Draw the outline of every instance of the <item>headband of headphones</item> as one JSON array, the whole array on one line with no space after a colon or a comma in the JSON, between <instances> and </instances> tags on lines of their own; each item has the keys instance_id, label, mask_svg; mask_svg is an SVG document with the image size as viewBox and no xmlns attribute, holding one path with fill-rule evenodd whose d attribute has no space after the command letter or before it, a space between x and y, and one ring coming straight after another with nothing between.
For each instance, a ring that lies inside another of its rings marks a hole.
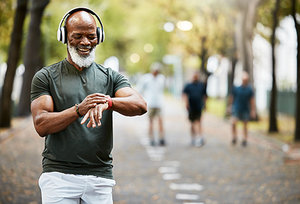
<instances>
[{"instance_id":1,"label":"headband of headphones","mask_svg":"<svg viewBox=\"0 0 300 204\"><path fill-rule=\"evenodd\" d=\"M67 31L65 26L62 26L63 23L65 19L66 19L72 14L78 11L85 11L95 16L99 22L101 27L102 28L97 27L96 33L97 31L97 40L98 38L97 44L102 43L104 40L105 36L104 32L104 28L102 22L100 18L95 12L88 8L84 7L77 7L73 9L72 9L65 14L61 20L58 27L57 34L57 40L60 41L65 44L66 42L67 44Z\"/></svg>"}]
</instances>

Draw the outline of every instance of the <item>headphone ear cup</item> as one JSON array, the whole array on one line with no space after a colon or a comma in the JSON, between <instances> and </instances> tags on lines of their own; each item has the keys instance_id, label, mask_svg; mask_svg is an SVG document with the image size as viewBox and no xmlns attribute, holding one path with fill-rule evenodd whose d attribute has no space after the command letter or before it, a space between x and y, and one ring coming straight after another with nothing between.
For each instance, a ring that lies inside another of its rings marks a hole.
<instances>
[{"instance_id":1,"label":"headphone ear cup","mask_svg":"<svg viewBox=\"0 0 300 204\"><path fill-rule=\"evenodd\" d=\"M105 38L105 35L104 30L100 30L102 31L101 34L102 37L101 38L102 41L100 42L104 42Z\"/></svg>"},{"instance_id":2,"label":"headphone ear cup","mask_svg":"<svg viewBox=\"0 0 300 204\"><path fill-rule=\"evenodd\" d=\"M67 36L66 27L64 26L62 27L61 28L61 42L65 44L67 43Z\"/></svg>"},{"instance_id":3,"label":"headphone ear cup","mask_svg":"<svg viewBox=\"0 0 300 204\"><path fill-rule=\"evenodd\" d=\"M61 41L61 29L60 27L57 31L57 40L60 41Z\"/></svg>"},{"instance_id":4,"label":"headphone ear cup","mask_svg":"<svg viewBox=\"0 0 300 204\"><path fill-rule=\"evenodd\" d=\"M104 40L104 36L102 31L100 27L97 27L97 32L96 30L97 34L98 42L97 44L102 43Z\"/></svg>"},{"instance_id":5,"label":"headphone ear cup","mask_svg":"<svg viewBox=\"0 0 300 204\"><path fill-rule=\"evenodd\" d=\"M96 30L97 39L97 43L98 45L101 41L102 43L102 36L100 32L100 28L98 26Z\"/></svg>"}]
</instances>

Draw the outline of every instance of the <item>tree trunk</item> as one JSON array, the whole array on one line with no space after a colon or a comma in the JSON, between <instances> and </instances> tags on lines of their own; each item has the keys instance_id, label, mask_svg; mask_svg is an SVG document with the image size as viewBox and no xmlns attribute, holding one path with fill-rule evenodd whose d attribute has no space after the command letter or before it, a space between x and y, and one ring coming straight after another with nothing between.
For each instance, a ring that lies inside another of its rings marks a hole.
<instances>
[{"instance_id":1,"label":"tree trunk","mask_svg":"<svg viewBox=\"0 0 300 204\"><path fill-rule=\"evenodd\" d=\"M297 35L297 83L296 102L296 110L295 117L296 121L295 126L295 135L294 140L296 141L300 141L300 25L297 21L296 15L297 1L298 0L291 0L292 2L292 15L295 25L295 27Z\"/></svg>"},{"instance_id":2,"label":"tree trunk","mask_svg":"<svg viewBox=\"0 0 300 204\"><path fill-rule=\"evenodd\" d=\"M11 39L8 56L7 65L7 69L4 81L1 95L0 108L0 127L10 127L12 114L12 102L11 97L16 70L19 61L23 32L23 27L25 18L27 11L27 0L17 0L17 7L15 13L13 29L11 35Z\"/></svg>"},{"instance_id":3,"label":"tree trunk","mask_svg":"<svg viewBox=\"0 0 300 204\"><path fill-rule=\"evenodd\" d=\"M241 1L237 1L240 12L238 15L236 27L236 32L237 48L239 52L239 58L241 61L243 66L243 70L244 70L249 73L249 79L250 83L254 88L253 83L254 85L253 76L253 54L252 47L253 33L254 27L256 23L256 16L257 6L265 0L254 0L248 1L245 0Z\"/></svg>"},{"instance_id":4,"label":"tree trunk","mask_svg":"<svg viewBox=\"0 0 300 204\"><path fill-rule=\"evenodd\" d=\"M27 116L30 112L30 96L31 82L34 75L43 65L43 62L41 52L42 52L41 45L41 32L40 27L44 10L48 4L50 0L33 0L32 5L31 12L31 17L25 51L24 59L25 71L23 78L22 90L21 91L20 102L18 108L18 116Z\"/></svg>"},{"instance_id":5,"label":"tree trunk","mask_svg":"<svg viewBox=\"0 0 300 204\"><path fill-rule=\"evenodd\" d=\"M229 109L231 104L230 98L231 96L234 82L235 72L235 68L238 61L236 54L231 57L231 69L228 73L227 90L226 102L226 106L225 117L229 117L231 114Z\"/></svg>"},{"instance_id":6,"label":"tree trunk","mask_svg":"<svg viewBox=\"0 0 300 204\"><path fill-rule=\"evenodd\" d=\"M280 0L276 0L275 9L274 7L273 14L273 22L271 40L272 60L272 87L270 100L269 115L269 132L278 132L277 119L277 93L276 74L276 61L275 57L276 39L276 29L278 25L278 14L279 10Z\"/></svg>"},{"instance_id":7,"label":"tree trunk","mask_svg":"<svg viewBox=\"0 0 300 204\"><path fill-rule=\"evenodd\" d=\"M207 70L207 58L208 60L207 52L208 52L206 47L206 43L207 37L205 37L205 36L201 38L201 42L202 46L200 56L199 56L201 60L201 63L200 72L204 73L207 76L208 75Z\"/></svg>"}]
</instances>

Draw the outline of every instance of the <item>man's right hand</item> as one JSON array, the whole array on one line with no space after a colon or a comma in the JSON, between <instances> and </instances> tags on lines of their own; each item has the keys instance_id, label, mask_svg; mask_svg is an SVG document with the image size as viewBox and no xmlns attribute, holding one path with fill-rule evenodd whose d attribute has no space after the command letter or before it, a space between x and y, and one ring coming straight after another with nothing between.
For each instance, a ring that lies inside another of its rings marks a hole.
<instances>
[{"instance_id":1,"label":"man's right hand","mask_svg":"<svg viewBox=\"0 0 300 204\"><path fill-rule=\"evenodd\" d=\"M87 112L92 108L96 107L97 104L104 104L107 100L105 95L100 93L95 93L87 96L78 106L78 110L81 116L82 115L86 115Z\"/></svg>"}]
</instances>

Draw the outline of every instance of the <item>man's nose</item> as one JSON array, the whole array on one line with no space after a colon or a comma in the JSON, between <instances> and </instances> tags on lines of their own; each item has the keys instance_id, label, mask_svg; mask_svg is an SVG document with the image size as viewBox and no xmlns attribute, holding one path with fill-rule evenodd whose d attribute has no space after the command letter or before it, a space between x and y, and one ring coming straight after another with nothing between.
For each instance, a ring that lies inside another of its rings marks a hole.
<instances>
[{"instance_id":1,"label":"man's nose","mask_svg":"<svg viewBox=\"0 0 300 204\"><path fill-rule=\"evenodd\" d=\"M90 45L91 44L87 37L84 36L84 38L83 36L80 42L81 45Z\"/></svg>"}]
</instances>

